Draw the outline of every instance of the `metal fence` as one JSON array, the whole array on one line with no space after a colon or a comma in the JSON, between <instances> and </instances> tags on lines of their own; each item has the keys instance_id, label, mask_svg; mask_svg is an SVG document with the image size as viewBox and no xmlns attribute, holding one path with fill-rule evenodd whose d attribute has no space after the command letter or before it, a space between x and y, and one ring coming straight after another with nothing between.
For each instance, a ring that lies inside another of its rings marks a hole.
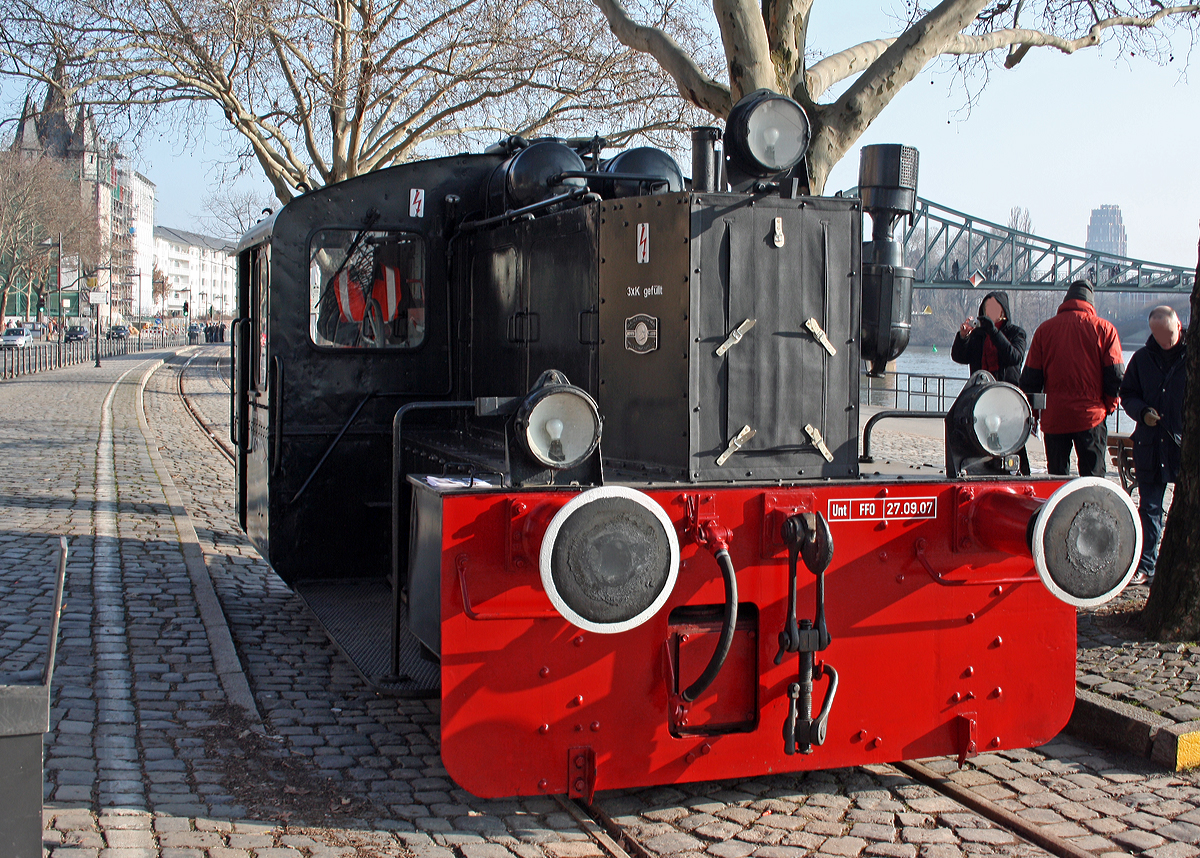
<instances>
[{"instance_id":1,"label":"metal fence","mask_svg":"<svg viewBox=\"0 0 1200 858\"><path fill-rule=\"evenodd\" d=\"M941 412L947 411L966 383L966 378L916 374L888 371L881 378L862 374L860 388L860 400L862 404L897 410Z\"/></svg>"},{"instance_id":2,"label":"metal fence","mask_svg":"<svg viewBox=\"0 0 1200 858\"><path fill-rule=\"evenodd\" d=\"M0 349L0 379L8 379L96 360L98 351L101 358L183 345L187 343L187 335L148 335L122 339L101 339L98 344L94 339L67 343L51 342L38 342L27 346Z\"/></svg>"},{"instance_id":3,"label":"metal fence","mask_svg":"<svg viewBox=\"0 0 1200 858\"><path fill-rule=\"evenodd\" d=\"M947 412L968 380L962 377L951 377L888 371L881 377L874 377L863 373L860 377L860 404L894 410L936 412ZM1107 426L1110 433L1131 433L1135 426L1134 421L1119 408L1116 412L1108 417Z\"/></svg>"}]
</instances>

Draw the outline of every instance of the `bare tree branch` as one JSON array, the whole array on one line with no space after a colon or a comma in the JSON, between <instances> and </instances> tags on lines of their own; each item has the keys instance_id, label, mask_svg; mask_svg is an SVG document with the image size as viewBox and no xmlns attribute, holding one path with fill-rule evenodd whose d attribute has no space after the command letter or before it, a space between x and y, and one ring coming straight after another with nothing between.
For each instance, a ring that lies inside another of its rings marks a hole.
<instances>
[{"instance_id":1,"label":"bare tree branch","mask_svg":"<svg viewBox=\"0 0 1200 858\"><path fill-rule=\"evenodd\" d=\"M729 88L722 85L704 72L672 37L659 28L636 24L618 0L594 0L605 15L613 32L623 45L652 55L675 82L681 95L699 107L717 116L725 116L732 106Z\"/></svg>"},{"instance_id":2,"label":"bare tree branch","mask_svg":"<svg viewBox=\"0 0 1200 858\"><path fill-rule=\"evenodd\" d=\"M409 158L464 148L463 140L503 129L536 128L549 133L574 132L579 121L625 126L636 115L645 131L686 128L700 111L673 95L653 58L619 44L588 0L157 0L125 5L105 0L14 0L10 14L0 21L0 72L44 84L60 80L69 99L95 105L100 114L138 124L166 106L217 105L283 202L299 189L335 182ZM727 108L728 94L707 78L715 109ZM57 76L44 71L57 66L65 71ZM687 24L673 27L676 32L691 32Z\"/></svg>"}]
</instances>

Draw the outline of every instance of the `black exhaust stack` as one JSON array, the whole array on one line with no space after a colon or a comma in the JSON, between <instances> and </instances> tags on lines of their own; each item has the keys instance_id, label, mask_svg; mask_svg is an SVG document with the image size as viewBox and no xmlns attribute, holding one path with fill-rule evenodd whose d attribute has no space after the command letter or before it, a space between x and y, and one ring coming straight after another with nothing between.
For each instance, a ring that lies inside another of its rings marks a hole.
<instances>
[{"instance_id":1,"label":"black exhaust stack","mask_svg":"<svg viewBox=\"0 0 1200 858\"><path fill-rule=\"evenodd\" d=\"M721 174L721 162L715 145L722 137L720 129L706 126L692 127L692 191L698 193L710 193L719 192L724 189Z\"/></svg>"},{"instance_id":2,"label":"black exhaust stack","mask_svg":"<svg viewBox=\"0 0 1200 858\"><path fill-rule=\"evenodd\" d=\"M909 341L911 329L912 289L915 271L903 265L904 255L903 238L896 238L896 227L905 216L911 217L915 211L918 165L918 153L915 148L894 144L866 146L860 152L859 193L864 209L872 218L872 241L863 243L862 264L862 357L871 363L869 375L883 376L888 361L893 360L903 352Z\"/></svg>"}]
</instances>

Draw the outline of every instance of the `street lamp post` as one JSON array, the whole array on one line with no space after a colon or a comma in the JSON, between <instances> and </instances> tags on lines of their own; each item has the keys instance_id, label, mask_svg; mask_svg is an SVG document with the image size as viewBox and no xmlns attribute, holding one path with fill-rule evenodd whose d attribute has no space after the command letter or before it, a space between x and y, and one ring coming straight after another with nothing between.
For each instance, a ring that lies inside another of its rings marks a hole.
<instances>
[{"instance_id":1,"label":"street lamp post","mask_svg":"<svg viewBox=\"0 0 1200 858\"><path fill-rule=\"evenodd\" d=\"M58 365L62 367L63 325L62 298L62 235L61 232L56 240L46 239L40 243L46 247L57 247L56 279L56 291L58 299L58 313L59 317L58 332Z\"/></svg>"},{"instance_id":2,"label":"street lamp post","mask_svg":"<svg viewBox=\"0 0 1200 858\"><path fill-rule=\"evenodd\" d=\"M58 309L58 324L57 328L58 338L58 345L57 349L58 355L58 366L62 368L63 362L63 355L62 357L64 333L63 329L64 321L62 302L62 234L60 233L58 239L58 263L56 267L56 286Z\"/></svg>"},{"instance_id":3,"label":"street lamp post","mask_svg":"<svg viewBox=\"0 0 1200 858\"><path fill-rule=\"evenodd\" d=\"M138 321L139 325L143 325L144 321L144 316L142 311L141 272L140 270L135 270L130 276L130 278L136 277L138 281Z\"/></svg>"},{"instance_id":4,"label":"street lamp post","mask_svg":"<svg viewBox=\"0 0 1200 858\"><path fill-rule=\"evenodd\" d=\"M103 270L109 271L109 288L110 298L109 302L110 312L110 328L111 326L111 287L112 271L111 266L103 266L95 269L95 273L87 277L89 292L89 303L91 304L95 330L95 368L101 368L99 308L103 301L103 293L98 291L98 271Z\"/></svg>"},{"instance_id":5,"label":"street lamp post","mask_svg":"<svg viewBox=\"0 0 1200 858\"><path fill-rule=\"evenodd\" d=\"M101 365L100 348L99 314L100 294L97 290L98 282L98 276L92 275L87 278L87 283L89 291L89 303L92 309L93 325L95 332L95 367L100 369Z\"/></svg>"}]
</instances>

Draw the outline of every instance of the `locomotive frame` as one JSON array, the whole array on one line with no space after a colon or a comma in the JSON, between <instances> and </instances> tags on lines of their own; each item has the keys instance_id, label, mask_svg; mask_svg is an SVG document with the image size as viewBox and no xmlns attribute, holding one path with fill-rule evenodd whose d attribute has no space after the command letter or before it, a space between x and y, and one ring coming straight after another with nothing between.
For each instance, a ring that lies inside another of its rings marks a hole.
<instances>
[{"instance_id":1,"label":"locomotive frame","mask_svg":"<svg viewBox=\"0 0 1200 858\"><path fill-rule=\"evenodd\" d=\"M762 91L737 104L719 156L714 128L695 131L691 181L665 152L639 147L602 161L603 140L507 140L485 153L408 163L303 195L251 230L239 245L239 315L233 326L232 406L240 521L264 557L307 601L365 677L396 694L441 693L442 759L458 783L480 796L563 793L588 798L595 789L732 777L1037 745L1063 727L1074 703L1075 607L1110 599L1132 576L1141 542L1139 522L1127 497L1106 481L1016 477L1015 455L1030 434L1031 409L1020 391L978 374L947 416L947 473L859 474L858 381L862 359L878 368L906 346L912 278L894 231L916 197L916 152L901 146L864 149L858 199L803 194L807 125L799 104ZM863 212L872 215L872 240L862 242ZM494 755L498 742L521 753Z\"/></svg>"}]
</instances>

